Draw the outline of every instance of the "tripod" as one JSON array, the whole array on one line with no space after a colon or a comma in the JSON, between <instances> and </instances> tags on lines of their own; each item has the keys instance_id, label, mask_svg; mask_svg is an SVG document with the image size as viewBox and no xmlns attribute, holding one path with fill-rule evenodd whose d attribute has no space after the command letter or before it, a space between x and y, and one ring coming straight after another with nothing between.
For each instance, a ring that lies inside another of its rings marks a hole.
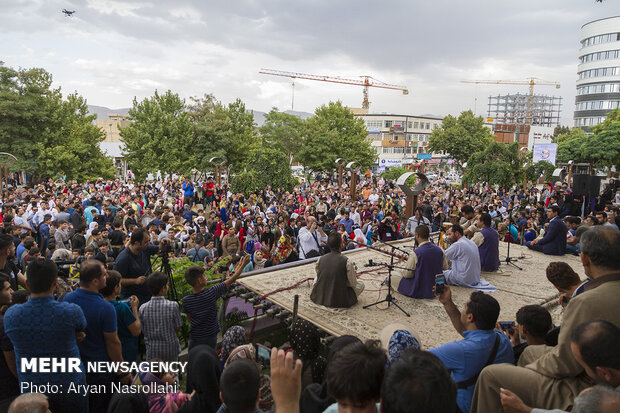
<instances>
[{"instance_id":1,"label":"tripod","mask_svg":"<svg viewBox=\"0 0 620 413\"><path fill-rule=\"evenodd\" d=\"M392 248L392 251L390 263L388 266L388 293L385 299L380 301L363 306L364 309L377 305L384 302L388 302L388 307L393 304L397 308L401 311L408 317L411 315L408 313L396 303L392 295L392 288L391 283L392 271L394 267L395 269L394 262L394 253L393 255L394 250L398 248L389 244L385 244Z\"/></svg>"},{"instance_id":2,"label":"tripod","mask_svg":"<svg viewBox=\"0 0 620 413\"><path fill-rule=\"evenodd\" d=\"M509 235L508 240L507 255L503 262L508 265L511 265L520 270L524 270L523 269L514 263L518 258L514 257L510 257L510 246L512 243L512 238L511 229L513 225L511 222L508 227L508 233Z\"/></svg>"},{"instance_id":3,"label":"tripod","mask_svg":"<svg viewBox=\"0 0 620 413\"><path fill-rule=\"evenodd\" d=\"M168 294L169 298L177 302L178 302L178 296L174 279L172 275L168 253L163 251L158 254L158 258L162 258L161 259L160 271L167 275L168 279L169 286L169 290Z\"/></svg>"}]
</instances>

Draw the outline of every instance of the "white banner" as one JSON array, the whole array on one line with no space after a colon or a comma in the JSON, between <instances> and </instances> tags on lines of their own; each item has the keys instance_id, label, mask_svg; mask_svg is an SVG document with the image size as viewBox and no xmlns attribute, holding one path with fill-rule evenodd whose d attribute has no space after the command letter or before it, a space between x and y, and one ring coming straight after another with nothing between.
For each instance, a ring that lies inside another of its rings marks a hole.
<instances>
[{"instance_id":1,"label":"white banner","mask_svg":"<svg viewBox=\"0 0 620 413\"><path fill-rule=\"evenodd\" d=\"M533 144L533 162L535 163L541 161L546 161L556 166L556 161L557 149L558 145L554 143L547 144Z\"/></svg>"}]
</instances>

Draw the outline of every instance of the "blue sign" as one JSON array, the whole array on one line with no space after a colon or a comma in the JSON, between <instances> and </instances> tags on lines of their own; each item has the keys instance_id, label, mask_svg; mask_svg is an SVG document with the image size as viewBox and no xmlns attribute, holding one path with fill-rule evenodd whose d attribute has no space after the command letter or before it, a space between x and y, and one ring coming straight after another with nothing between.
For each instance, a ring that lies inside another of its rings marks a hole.
<instances>
[{"instance_id":1,"label":"blue sign","mask_svg":"<svg viewBox=\"0 0 620 413\"><path fill-rule=\"evenodd\" d=\"M432 159L432 155L430 154L418 154L417 157L417 159L421 160L425 160Z\"/></svg>"}]
</instances>

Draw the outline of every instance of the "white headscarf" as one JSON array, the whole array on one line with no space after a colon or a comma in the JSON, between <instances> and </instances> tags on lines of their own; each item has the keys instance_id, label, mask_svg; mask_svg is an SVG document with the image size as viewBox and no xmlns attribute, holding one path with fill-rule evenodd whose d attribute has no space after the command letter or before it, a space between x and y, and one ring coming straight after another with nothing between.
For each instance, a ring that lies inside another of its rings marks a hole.
<instances>
[{"instance_id":1,"label":"white headscarf","mask_svg":"<svg viewBox=\"0 0 620 413\"><path fill-rule=\"evenodd\" d=\"M85 238L87 239L92 235L92 231L96 228L98 228L98 223L94 221L89 224L89 228L86 233Z\"/></svg>"},{"instance_id":2,"label":"white headscarf","mask_svg":"<svg viewBox=\"0 0 620 413\"><path fill-rule=\"evenodd\" d=\"M364 245L366 245L366 239L361 229L358 228L354 230L354 241L355 241Z\"/></svg>"}]
</instances>

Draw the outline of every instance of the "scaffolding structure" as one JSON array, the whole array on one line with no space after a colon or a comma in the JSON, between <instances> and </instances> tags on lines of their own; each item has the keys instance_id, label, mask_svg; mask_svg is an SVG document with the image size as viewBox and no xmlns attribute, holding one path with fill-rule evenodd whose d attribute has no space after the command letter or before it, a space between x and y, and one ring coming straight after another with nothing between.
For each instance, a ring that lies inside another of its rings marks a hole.
<instances>
[{"instance_id":1,"label":"scaffolding structure","mask_svg":"<svg viewBox=\"0 0 620 413\"><path fill-rule=\"evenodd\" d=\"M493 119L493 123L497 124L521 126L525 125L550 126L550 127L557 126L560 122L560 117L562 102L562 97L542 95L527 95L518 93L505 95L489 96L488 113L488 117Z\"/></svg>"}]
</instances>

